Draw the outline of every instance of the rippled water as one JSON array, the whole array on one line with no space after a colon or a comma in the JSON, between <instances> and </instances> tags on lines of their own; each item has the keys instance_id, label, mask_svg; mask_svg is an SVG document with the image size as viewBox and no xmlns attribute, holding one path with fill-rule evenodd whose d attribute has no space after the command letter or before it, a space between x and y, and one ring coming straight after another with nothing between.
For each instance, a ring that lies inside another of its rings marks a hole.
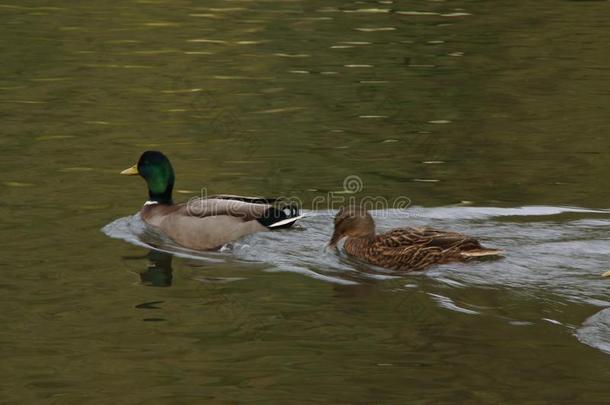
<instances>
[{"instance_id":1,"label":"rippled water","mask_svg":"<svg viewBox=\"0 0 610 405\"><path fill-rule=\"evenodd\" d=\"M342 285L351 285L391 280L394 288L405 291L418 287L417 277L428 277L442 285L442 294L434 290L425 292L442 307L471 315L484 314L487 308L463 300L458 306L448 294L467 286L478 286L521 289L526 295L540 292L556 294L558 301L567 300L577 303L587 303L604 308L609 306L606 283L600 280L600 275L610 262L609 211L562 207L533 206L516 208L490 208L453 206L440 208L413 207L409 210L389 210L373 213L380 231L407 224L415 226L433 225L440 228L460 231L480 238L485 244L505 250L507 255L501 260L483 261L476 263L442 265L421 273L401 274L349 261L347 257L328 250L326 245L332 232L333 212L305 212L306 217L296 229L267 233L260 233L229 244L216 253L189 251L174 244L141 221L138 214L116 220L102 229L106 234L154 250L163 255L174 254L206 263L234 265L236 261L264 264L264 271L294 272L326 282ZM607 352L607 336L598 330L610 327L602 315L587 321L586 326L577 331L578 339ZM519 319L520 313L511 314L507 311L503 317L509 323L518 324L542 321L565 326L571 331L579 325L570 325L541 313L537 319Z\"/></svg>"},{"instance_id":2,"label":"rippled water","mask_svg":"<svg viewBox=\"0 0 610 405\"><path fill-rule=\"evenodd\" d=\"M2 327L0 334L0 403L120 403L267 402L471 402L606 403L608 396L608 280L599 276L608 269L609 134L610 126L608 1L397 1L222 1L160 0L54 3L26 0L0 4L0 170L0 252ZM177 172L176 200L208 193L299 197L309 211L297 229L251 236L216 253L185 252L144 227L133 214L147 197L141 180L116 175L151 147L168 153ZM429 225L470 233L508 252L502 260L436 267L422 274L391 274L325 251L334 204L317 207L314 203L341 191L346 176L359 176L363 187L353 197L408 198L413 204L407 211L376 212L379 229L405 225Z\"/></svg>"}]
</instances>

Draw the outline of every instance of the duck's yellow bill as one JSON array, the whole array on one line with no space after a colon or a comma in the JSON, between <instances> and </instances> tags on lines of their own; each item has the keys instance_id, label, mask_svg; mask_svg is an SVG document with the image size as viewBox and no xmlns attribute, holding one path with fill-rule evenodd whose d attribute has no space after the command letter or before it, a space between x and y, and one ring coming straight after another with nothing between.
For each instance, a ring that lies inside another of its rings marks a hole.
<instances>
[{"instance_id":1,"label":"duck's yellow bill","mask_svg":"<svg viewBox=\"0 0 610 405\"><path fill-rule=\"evenodd\" d=\"M137 175L139 174L138 170L137 165L135 165L131 167L120 172L121 175Z\"/></svg>"},{"instance_id":2,"label":"duck's yellow bill","mask_svg":"<svg viewBox=\"0 0 610 405\"><path fill-rule=\"evenodd\" d=\"M610 271L608 271L604 273L603 272L602 277L610 277Z\"/></svg>"}]
</instances>

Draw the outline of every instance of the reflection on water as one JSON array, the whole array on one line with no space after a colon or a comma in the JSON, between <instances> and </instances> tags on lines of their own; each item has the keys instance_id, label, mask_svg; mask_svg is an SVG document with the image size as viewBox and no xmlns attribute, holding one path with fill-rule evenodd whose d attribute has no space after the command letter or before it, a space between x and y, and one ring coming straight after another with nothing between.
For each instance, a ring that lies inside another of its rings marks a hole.
<instances>
[{"instance_id":1,"label":"reflection on water","mask_svg":"<svg viewBox=\"0 0 610 405\"><path fill-rule=\"evenodd\" d=\"M598 277L608 269L608 212L565 210L562 206L609 208L609 127L607 2L546 0L502 2L434 1L207 1L61 2L26 0L0 3L2 54L0 77L1 225L0 284L2 312L0 402L18 403L269 402L429 402L516 403L607 402L609 371L607 349L608 280ZM330 233L331 212L315 212L296 230L253 235L220 252L202 254L181 250L128 216L146 198L143 184L117 175L146 149L160 149L170 156L177 172L177 201L202 193L298 196L306 205L338 189L347 175L359 175L365 186L357 196L407 197L420 208L377 218L380 228L425 224L470 233L510 252L502 261L439 266L421 275L397 275L363 266L323 249ZM112 240L98 230L108 224L106 233L129 241Z\"/></svg>"},{"instance_id":2,"label":"reflection on water","mask_svg":"<svg viewBox=\"0 0 610 405\"><path fill-rule=\"evenodd\" d=\"M173 255L157 250L150 250L146 256L134 257L126 257L123 259L134 260L147 259L148 263L145 271L139 273L140 279L143 284L158 287L168 287L172 285L172 265Z\"/></svg>"}]
</instances>

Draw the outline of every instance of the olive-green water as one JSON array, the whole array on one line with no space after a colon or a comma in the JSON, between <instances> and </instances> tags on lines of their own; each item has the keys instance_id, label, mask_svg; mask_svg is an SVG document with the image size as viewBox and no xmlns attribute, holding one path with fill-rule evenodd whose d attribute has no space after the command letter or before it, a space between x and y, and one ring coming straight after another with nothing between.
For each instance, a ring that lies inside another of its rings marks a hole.
<instances>
[{"instance_id":1,"label":"olive-green water","mask_svg":"<svg viewBox=\"0 0 610 405\"><path fill-rule=\"evenodd\" d=\"M610 177L610 56L609 3L605 1L247 1L84 1L8 0L0 5L0 304L0 403L106 404L239 402L440 403L607 403L610 399L610 349L609 280L598 276L610 268ZM131 232L139 226L134 215L147 197L142 180L117 175L147 149L160 149L170 157L177 173L176 200L184 200L201 192L298 197L309 214L296 229L249 237L221 254L174 256L148 249ZM508 251L505 260L437 267L422 275L393 277L379 270L359 267L323 249L331 231L331 196L345 198L343 180L358 175L363 187L354 197L409 198L412 214L390 211L376 213L380 229L412 223L465 231Z\"/></svg>"}]
</instances>

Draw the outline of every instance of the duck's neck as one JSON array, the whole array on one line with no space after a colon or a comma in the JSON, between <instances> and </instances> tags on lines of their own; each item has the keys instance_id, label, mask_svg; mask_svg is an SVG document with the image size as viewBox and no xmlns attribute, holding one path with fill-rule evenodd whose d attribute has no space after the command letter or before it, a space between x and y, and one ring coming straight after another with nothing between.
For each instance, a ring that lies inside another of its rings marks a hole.
<instances>
[{"instance_id":1,"label":"duck's neck","mask_svg":"<svg viewBox=\"0 0 610 405\"><path fill-rule=\"evenodd\" d=\"M369 245L373 242L375 238L375 233L374 232L370 233L348 237L348 240L352 241L352 242L362 246Z\"/></svg>"},{"instance_id":2,"label":"duck's neck","mask_svg":"<svg viewBox=\"0 0 610 405\"><path fill-rule=\"evenodd\" d=\"M376 235L376 230L374 224L367 224L367 226L363 226L358 229L357 232L352 233L353 237L356 239L360 239L368 243L372 242Z\"/></svg>"},{"instance_id":3,"label":"duck's neck","mask_svg":"<svg viewBox=\"0 0 610 405\"><path fill-rule=\"evenodd\" d=\"M162 204L166 204L170 205L173 204L172 194L174 182L173 173L169 178L161 180L159 179L147 179L148 186L149 202L154 203Z\"/></svg>"},{"instance_id":4,"label":"duck's neck","mask_svg":"<svg viewBox=\"0 0 610 405\"><path fill-rule=\"evenodd\" d=\"M368 236L351 237L347 238L344 243L344 247L348 253L353 253L363 251L370 247L374 240L374 235L366 235Z\"/></svg>"},{"instance_id":5,"label":"duck's neck","mask_svg":"<svg viewBox=\"0 0 610 405\"><path fill-rule=\"evenodd\" d=\"M162 193L154 193L153 191L149 190L149 198L148 202L161 204L165 204L169 205L173 204L172 193L172 186L170 186Z\"/></svg>"},{"instance_id":6,"label":"duck's neck","mask_svg":"<svg viewBox=\"0 0 610 405\"><path fill-rule=\"evenodd\" d=\"M375 235L373 232L372 234L370 234L353 238L351 239L358 241L359 243L366 244L366 245L370 244L374 241Z\"/></svg>"}]
</instances>

